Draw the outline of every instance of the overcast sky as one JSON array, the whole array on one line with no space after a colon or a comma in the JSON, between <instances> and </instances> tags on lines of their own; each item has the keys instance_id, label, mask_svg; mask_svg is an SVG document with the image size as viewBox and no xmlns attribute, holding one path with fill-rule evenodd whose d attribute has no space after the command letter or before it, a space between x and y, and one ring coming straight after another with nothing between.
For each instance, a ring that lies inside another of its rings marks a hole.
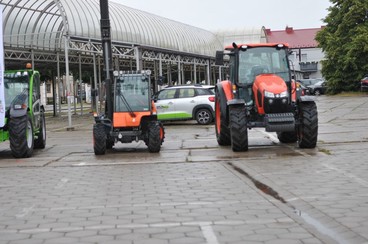
<instances>
[{"instance_id":1,"label":"overcast sky","mask_svg":"<svg viewBox=\"0 0 368 244\"><path fill-rule=\"evenodd\" d=\"M238 29L264 26L273 30L281 30L288 26L298 29L309 28L317 28L324 24L321 19L325 17L328 13L327 8L332 4L327 0L257 0L253 1L247 0L184 0L108 0L164 17L204 29L213 31L221 29Z\"/></svg>"}]
</instances>

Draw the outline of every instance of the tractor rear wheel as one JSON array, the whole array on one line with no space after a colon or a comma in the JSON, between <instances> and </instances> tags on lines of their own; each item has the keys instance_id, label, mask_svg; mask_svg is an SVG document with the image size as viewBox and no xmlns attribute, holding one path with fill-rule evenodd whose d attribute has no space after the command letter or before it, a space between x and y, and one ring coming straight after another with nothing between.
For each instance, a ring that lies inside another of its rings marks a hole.
<instances>
[{"instance_id":1,"label":"tractor rear wheel","mask_svg":"<svg viewBox=\"0 0 368 244\"><path fill-rule=\"evenodd\" d=\"M297 140L297 135L295 131L290 131L292 132L277 132L277 136L280 142L283 143L295 143Z\"/></svg>"},{"instance_id":2,"label":"tractor rear wheel","mask_svg":"<svg viewBox=\"0 0 368 244\"><path fill-rule=\"evenodd\" d=\"M162 124L158 122L151 122L148 127L148 139L146 142L146 144L148 147L149 152L154 153L156 153L160 151L161 147L164 137L164 130Z\"/></svg>"},{"instance_id":3,"label":"tractor rear wheel","mask_svg":"<svg viewBox=\"0 0 368 244\"><path fill-rule=\"evenodd\" d=\"M231 145L233 152L246 151L248 150L248 136L247 125L246 114L243 108L241 107L230 107L230 123Z\"/></svg>"},{"instance_id":4,"label":"tractor rear wheel","mask_svg":"<svg viewBox=\"0 0 368 244\"><path fill-rule=\"evenodd\" d=\"M97 123L99 124L94 124L93 129L93 141L94 151L95 155L104 155L106 151L106 142L107 134L106 136L105 126L102 124L101 124Z\"/></svg>"},{"instance_id":5,"label":"tractor rear wheel","mask_svg":"<svg viewBox=\"0 0 368 244\"><path fill-rule=\"evenodd\" d=\"M309 102L307 103L300 103L299 113L299 117L300 123L297 130L298 130L297 137L298 135L298 144L300 148L315 148L317 142L318 132L318 115L317 108L315 102Z\"/></svg>"},{"instance_id":6,"label":"tractor rear wheel","mask_svg":"<svg viewBox=\"0 0 368 244\"><path fill-rule=\"evenodd\" d=\"M215 103L215 124L216 136L218 144L223 146L227 146L231 144L230 131L228 123L226 111L227 107L225 96L222 90L220 91L221 87L216 90Z\"/></svg>"},{"instance_id":7,"label":"tractor rear wheel","mask_svg":"<svg viewBox=\"0 0 368 244\"><path fill-rule=\"evenodd\" d=\"M32 156L34 145L34 138L33 127L31 118L27 115L20 117L14 117L10 118L9 125L9 134L10 146L12 154L15 158L24 158Z\"/></svg>"},{"instance_id":8,"label":"tractor rear wheel","mask_svg":"<svg viewBox=\"0 0 368 244\"><path fill-rule=\"evenodd\" d=\"M35 139L34 146L34 148L40 149L44 149L46 145L46 129L45 116L43 112L41 115L41 120L39 132L37 135L37 139Z\"/></svg>"}]
</instances>

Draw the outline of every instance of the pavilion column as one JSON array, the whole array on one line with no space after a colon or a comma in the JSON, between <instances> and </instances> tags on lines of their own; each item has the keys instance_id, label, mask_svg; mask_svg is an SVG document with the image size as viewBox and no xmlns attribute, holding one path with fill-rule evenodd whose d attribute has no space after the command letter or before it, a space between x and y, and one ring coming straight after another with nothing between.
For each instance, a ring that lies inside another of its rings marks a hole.
<instances>
[{"instance_id":1,"label":"pavilion column","mask_svg":"<svg viewBox=\"0 0 368 244\"><path fill-rule=\"evenodd\" d=\"M69 58L68 54L69 48L69 41L68 36L65 36L65 41L64 39L65 45L65 62L66 68L65 66L66 72L65 77L66 81L67 91L67 95L68 113L68 125L67 130L73 130L72 124L71 111L71 101L70 103L71 95L71 86L69 74Z\"/></svg>"},{"instance_id":2,"label":"pavilion column","mask_svg":"<svg viewBox=\"0 0 368 244\"><path fill-rule=\"evenodd\" d=\"M197 84L197 65L198 64L194 63L194 68L193 66L194 70L194 84Z\"/></svg>"},{"instance_id":3,"label":"pavilion column","mask_svg":"<svg viewBox=\"0 0 368 244\"><path fill-rule=\"evenodd\" d=\"M136 70L141 70L143 69L142 56L141 48L137 46L136 48L135 46L135 52L136 66Z\"/></svg>"},{"instance_id":4,"label":"pavilion column","mask_svg":"<svg viewBox=\"0 0 368 244\"><path fill-rule=\"evenodd\" d=\"M210 73L210 60L207 60L206 71L206 84L209 85L210 85L211 76Z\"/></svg>"},{"instance_id":5,"label":"pavilion column","mask_svg":"<svg viewBox=\"0 0 368 244\"><path fill-rule=\"evenodd\" d=\"M181 73L181 61L180 63L181 58L179 54L178 58L177 67L177 73L178 79L177 83L178 85L182 84Z\"/></svg>"},{"instance_id":6,"label":"pavilion column","mask_svg":"<svg viewBox=\"0 0 368 244\"><path fill-rule=\"evenodd\" d=\"M62 109L61 108L61 101L63 92L62 89L62 80L60 76L60 55L58 51L57 53L57 76L58 84L57 82L58 86L58 104L59 112L59 116L61 116Z\"/></svg>"}]
</instances>

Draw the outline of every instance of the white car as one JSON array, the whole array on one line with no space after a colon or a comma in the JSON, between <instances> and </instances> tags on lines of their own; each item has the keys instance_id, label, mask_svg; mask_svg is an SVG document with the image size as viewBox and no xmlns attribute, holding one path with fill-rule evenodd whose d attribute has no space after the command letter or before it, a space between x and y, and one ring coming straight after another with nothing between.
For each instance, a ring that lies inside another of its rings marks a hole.
<instances>
[{"instance_id":1,"label":"white car","mask_svg":"<svg viewBox=\"0 0 368 244\"><path fill-rule=\"evenodd\" d=\"M187 120L196 120L199 124L206 125L211 123L214 118L214 103L215 99L214 90L214 86L190 85L181 85L177 86L170 86L163 89L155 94L154 99L155 105L157 109L158 119L162 121Z\"/></svg>"}]
</instances>

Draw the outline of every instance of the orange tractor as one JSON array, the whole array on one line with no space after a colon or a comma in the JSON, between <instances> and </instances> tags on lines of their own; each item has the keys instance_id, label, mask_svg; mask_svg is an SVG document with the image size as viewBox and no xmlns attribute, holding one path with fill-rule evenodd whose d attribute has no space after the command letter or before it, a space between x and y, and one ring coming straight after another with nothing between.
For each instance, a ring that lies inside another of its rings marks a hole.
<instances>
[{"instance_id":1,"label":"orange tractor","mask_svg":"<svg viewBox=\"0 0 368 244\"><path fill-rule=\"evenodd\" d=\"M157 112L154 103L151 98L151 83L150 76L151 72L149 70L141 71L112 71L111 39L109 13L107 0L100 0L101 18L101 29L103 52L104 62L106 94L105 109L105 114L95 115L95 123L93 127L93 145L95 154L100 155L105 154L106 149L111 149L117 142L128 143L142 140L147 146L149 151L155 153L160 151L164 138L164 129L162 124L157 118Z\"/></svg>"},{"instance_id":2,"label":"orange tractor","mask_svg":"<svg viewBox=\"0 0 368 244\"><path fill-rule=\"evenodd\" d=\"M232 151L248 151L248 129L263 127L268 132L276 132L281 143L298 143L299 148L314 148L317 142L318 130L318 116L316 104L313 97L303 95L297 83L293 80L288 57L289 53L288 44L278 43L246 44L234 44L225 48L226 52L222 51L216 51L216 65L224 65L224 55L229 55L229 79L216 84L215 107L215 128L218 145L231 145Z\"/></svg>"}]
</instances>

